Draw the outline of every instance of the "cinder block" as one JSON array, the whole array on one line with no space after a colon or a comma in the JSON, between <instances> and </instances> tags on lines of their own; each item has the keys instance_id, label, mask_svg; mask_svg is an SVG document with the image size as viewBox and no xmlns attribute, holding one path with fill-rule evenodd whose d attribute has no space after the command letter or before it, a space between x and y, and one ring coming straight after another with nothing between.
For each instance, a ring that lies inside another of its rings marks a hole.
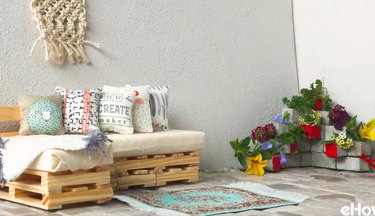
<instances>
[{"instance_id":1,"label":"cinder block","mask_svg":"<svg viewBox=\"0 0 375 216\"><path fill-rule=\"evenodd\" d=\"M361 156L359 155L364 154L366 156L370 156L371 154L371 147L372 143L370 142L368 142L354 141L353 145L348 151L348 155L351 156Z\"/></svg>"},{"instance_id":2,"label":"cinder block","mask_svg":"<svg viewBox=\"0 0 375 216\"><path fill-rule=\"evenodd\" d=\"M291 155L287 155L287 163L283 165L284 168L297 167L301 166L300 165L301 159L301 154L295 154Z\"/></svg>"},{"instance_id":3,"label":"cinder block","mask_svg":"<svg viewBox=\"0 0 375 216\"><path fill-rule=\"evenodd\" d=\"M358 157L346 157L344 158L337 158L337 169L339 170L358 171L360 172L365 171L369 171L369 165L363 160Z\"/></svg>"},{"instance_id":4,"label":"cinder block","mask_svg":"<svg viewBox=\"0 0 375 216\"><path fill-rule=\"evenodd\" d=\"M302 167L311 166L312 164L311 165L312 161L312 153L310 152L301 152L301 161L300 166Z\"/></svg>"},{"instance_id":5,"label":"cinder block","mask_svg":"<svg viewBox=\"0 0 375 216\"><path fill-rule=\"evenodd\" d=\"M284 153L289 154L298 154L299 152L299 143L292 143L294 144L286 145L284 147Z\"/></svg>"},{"instance_id":6,"label":"cinder block","mask_svg":"<svg viewBox=\"0 0 375 216\"><path fill-rule=\"evenodd\" d=\"M324 144L324 153L329 157L346 157L348 154L348 150L341 149L336 143L332 144Z\"/></svg>"},{"instance_id":7,"label":"cinder block","mask_svg":"<svg viewBox=\"0 0 375 216\"><path fill-rule=\"evenodd\" d=\"M310 140L309 143L310 141L311 148L311 152L324 153L324 146L321 142L321 140Z\"/></svg>"},{"instance_id":8,"label":"cinder block","mask_svg":"<svg viewBox=\"0 0 375 216\"><path fill-rule=\"evenodd\" d=\"M310 152L311 150L311 146L310 142L306 141L301 141L300 145L299 143L299 148L300 152Z\"/></svg>"},{"instance_id":9,"label":"cinder block","mask_svg":"<svg viewBox=\"0 0 375 216\"><path fill-rule=\"evenodd\" d=\"M312 152L312 154L311 165L317 167L321 167L325 168L336 169L336 159L334 158L330 158L328 157L323 153Z\"/></svg>"},{"instance_id":10,"label":"cinder block","mask_svg":"<svg viewBox=\"0 0 375 216\"><path fill-rule=\"evenodd\" d=\"M327 111L318 111L321 115L321 124L324 125L329 125L329 120L328 116L329 112Z\"/></svg>"},{"instance_id":11,"label":"cinder block","mask_svg":"<svg viewBox=\"0 0 375 216\"><path fill-rule=\"evenodd\" d=\"M277 135L281 135L280 134L288 131L288 125L278 123L274 124L276 125Z\"/></svg>"},{"instance_id":12,"label":"cinder block","mask_svg":"<svg viewBox=\"0 0 375 216\"><path fill-rule=\"evenodd\" d=\"M341 133L343 131L340 131L334 128L335 127L331 125L328 125L324 126L324 137L321 138L324 139L322 138L327 139L328 139L336 133L337 134ZM343 130L346 130L346 128L345 126Z\"/></svg>"},{"instance_id":13,"label":"cinder block","mask_svg":"<svg viewBox=\"0 0 375 216\"><path fill-rule=\"evenodd\" d=\"M286 107L285 106L282 110L282 116L284 116L284 113L287 112L288 112L290 116L288 120L294 123L298 123L299 122L299 118L301 115L302 114L298 112L293 109Z\"/></svg>"}]
</instances>

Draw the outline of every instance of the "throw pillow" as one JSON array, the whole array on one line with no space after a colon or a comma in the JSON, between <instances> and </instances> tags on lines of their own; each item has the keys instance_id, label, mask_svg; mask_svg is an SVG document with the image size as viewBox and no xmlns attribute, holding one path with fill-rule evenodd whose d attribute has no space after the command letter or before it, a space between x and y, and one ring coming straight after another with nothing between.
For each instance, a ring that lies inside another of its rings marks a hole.
<instances>
[{"instance_id":1,"label":"throw pillow","mask_svg":"<svg viewBox=\"0 0 375 216\"><path fill-rule=\"evenodd\" d=\"M130 85L127 85L126 88L129 88L136 92L136 96L134 101L132 118L133 116L133 122L134 130L137 132L153 132L153 128L152 124L150 108L149 104L150 98L150 92L151 86L135 86L131 87Z\"/></svg>"},{"instance_id":2,"label":"throw pillow","mask_svg":"<svg viewBox=\"0 0 375 216\"><path fill-rule=\"evenodd\" d=\"M20 112L22 119L20 123L21 124L19 132L20 135L35 135L39 134L56 135L60 135L65 133L62 118L62 102L60 96L56 95L50 96L40 96L20 95L18 98L20 108Z\"/></svg>"},{"instance_id":3,"label":"throw pillow","mask_svg":"<svg viewBox=\"0 0 375 216\"><path fill-rule=\"evenodd\" d=\"M134 90L130 88L120 87L104 86L102 92L101 100L100 101L99 116L100 128L104 131L110 131L125 134L129 134L133 133L134 129L133 130L132 112L135 94Z\"/></svg>"},{"instance_id":4,"label":"throw pillow","mask_svg":"<svg viewBox=\"0 0 375 216\"><path fill-rule=\"evenodd\" d=\"M160 87L155 87L151 88L150 93L150 106L152 119L153 129L156 130L167 130L169 129L168 122L168 86L158 86Z\"/></svg>"},{"instance_id":5,"label":"throw pillow","mask_svg":"<svg viewBox=\"0 0 375 216\"><path fill-rule=\"evenodd\" d=\"M63 106L63 115L65 131L71 133L77 133L86 134L92 130L99 130L98 112L101 90L97 89L71 90L59 87L57 86L55 90L57 94L61 95Z\"/></svg>"}]
</instances>

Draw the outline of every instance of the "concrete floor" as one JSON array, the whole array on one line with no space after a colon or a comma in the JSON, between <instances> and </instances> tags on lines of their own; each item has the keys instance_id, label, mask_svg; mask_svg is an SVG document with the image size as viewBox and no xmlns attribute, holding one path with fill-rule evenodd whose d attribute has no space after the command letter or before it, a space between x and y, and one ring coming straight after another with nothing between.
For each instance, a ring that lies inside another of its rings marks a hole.
<instances>
[{"instance_id":1,"label":"concrete floor","mask_svg":"<svg viewBox=\"0 0 375 216\"><path fill-rule=\"evenodd\" d=\"M289 206L270 209L262 211L249 211L236 214L226 214L229 215L243 215L249 216L254 215L261 216L265 215L292 216L321 215L333 216L336 215L341 215L341 207L348 206L353 202L356 207L358 203L369 206L375 205L375 173L360 173L333 171L332 170L315 168L291 168L278 173L267 173L262 177L252 176L248 176L240 172L216 173L211 174L201 173L201 181L196 184L176 184L160 188L160 190L170 190L206 186L211 186L242 181L248 181L262 183L277 189L291 191L305 194L311 197L297 206ZM139 211L123 203L113 199L111 202L102 205L86 204L82 204L58 211L49 212L28 207L4 201L0 201L0 216L15 215L43 215L70 216L74 215L83 216L105 215L112 216L123 215L150 216L154 214Z\"/></svg>"}]
</instances>

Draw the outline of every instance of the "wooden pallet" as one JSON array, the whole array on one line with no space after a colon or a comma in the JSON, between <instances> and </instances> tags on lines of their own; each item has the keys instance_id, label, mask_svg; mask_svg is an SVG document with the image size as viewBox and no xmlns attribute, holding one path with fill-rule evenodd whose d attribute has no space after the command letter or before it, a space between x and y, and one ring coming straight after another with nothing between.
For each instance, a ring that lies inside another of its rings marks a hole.
<instances>
[{"instance_id":1,"label":"wooden pallet","mask_svg":"<svg viewBox=\"0 0 375 216\"><path fill-rule=\"evenodd\" d=\"M188 182L197 182L199 179L199 152L186 152L182 153L178 153L157 155L149 155L133 157L121 158L115 159L113 166L110 167L111 173L111 181L112 187L116 190L120 190L127 189L132 186L152 187L165 185L169 182L181 181Z\"/></svg>"},{"instance_id":2,"label":"wooden pallet","mask_svg":"<svg viewBox=\"0 0 375 216\"><path fill-rule=\"evenodd\" d=\"M68 171L56 173L52 173L41 171L28 169L18 178L14 181L8 182L5 187L0 189L0 199L2 199L18 203L47 210L61 209L63 205L92 201L100 204L112 200L113 192L110 182L110 173L108 167L97 167L90 170L81 170L74 172Z\"/></svg>"}]
</instances>

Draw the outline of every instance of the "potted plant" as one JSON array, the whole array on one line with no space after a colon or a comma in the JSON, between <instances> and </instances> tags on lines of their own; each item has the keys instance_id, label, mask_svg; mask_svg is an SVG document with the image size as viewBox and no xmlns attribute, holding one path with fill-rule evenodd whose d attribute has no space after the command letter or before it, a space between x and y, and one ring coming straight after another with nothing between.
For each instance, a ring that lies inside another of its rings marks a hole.
<instances>
[{"instance_id":1,"label":"potted plant","mask_svg":"<svg viewBox=\"0 0 375 216\"><path fill-rule=\"evenodd\" d=\"M314 110L319 111L325 110L327 111L331 110L332 106L332 101L329 96L328 93L327 89L324 87L323 88L323 84L321 80L317 79L315 82L315 86L313 82L310 86L311 95L311 97L314 103L314 107L313 108Z\"/></svg>"},{"instance_id":2,"label":"potted plant","mask_svg":"<svg viewBox=\"0 0 375 216\"><path fill-rule=\"evenodd\" d=\"M305 130L303 129L299 126L295 124L289 123L288 126L288 130L278 135L277 140L281 142L283 146L282 147L285 153L291 154L298 153L299 149L299 145L304 138L305 134Z\"/></svg>"},{"instance_id":3,"label":"potted plant","mask_svg":"<svg viewBox=\"0 0 375 216\"><path fill-rule=\"evenodd\" d=\"M246 174L263 175L264 173L263 168L267 166L269 162L272 164L273 171L280 171L280 167L277 162L278 160L280 164L280 157L273 157L280 153L281 143L275 139L277 133L276 129L273 124L268 124L263 126L259 126L252 131L251 135L241 140L241 141L237 138L229 142L235 152L235 156L243 167L246 167Z\"/></svg>"},{"instance_id":4,"label":"potted plant","mask_svg":"<svg viewBox=\"0 0 375 216\"><path fill-rule=\"evenodd\" d=\"M299 118L300 127L305 130L306 134L305 135L306 138L311 139L315 139L313 138L319 139L321 136L321 129L319 125L321 116L319 112L315 111L311 111L310 113L304 115Z\"/></svg>"},{"instance_id":5,"label":"potted plant","mask_svg":"<svg viewBox=\"0 0 375 216\"><path fill-rule=\"evenodd\" d=\"M281 101L290 108L294 109L299 112L305 114L311 110L312 109L316 111L320 111L324 110L328 111L332 109L332 101L329 96L328 93L327 89L323 87L322 81L318 79L313 83L310 86L310 88L304 88L300 90L300 94L298 96L294 96L289 100L288 98L284 97Z\"/></svg>"},{"instance_id":6,"label":"potted plant","mask_svg":"<svg viewBox=\"0 0 375 216\"><path fill-rule=\"evenodd\" d=\"M330 110L328 115L329 121L329 123L333 125L335 129L341 131L343 130L345 125L351 118L347 111L344 109L346 108L340 105L338 103L334 108Z\"/></svg>"},{"instance_id":7,"label":"potted plant","mask_svg":"<svg viewBox=\"0 0 375 216\"><path fill-rule=\"evenodd\" d=\"M353 145L353 140L347 136L345 131L344 131L339 134L335 134L331 137L326 140L323 141L326 156L329 157L335 158L340 157L347 156L348 152L347 150L350 149Z\"/></svg>"}]
</instances>

